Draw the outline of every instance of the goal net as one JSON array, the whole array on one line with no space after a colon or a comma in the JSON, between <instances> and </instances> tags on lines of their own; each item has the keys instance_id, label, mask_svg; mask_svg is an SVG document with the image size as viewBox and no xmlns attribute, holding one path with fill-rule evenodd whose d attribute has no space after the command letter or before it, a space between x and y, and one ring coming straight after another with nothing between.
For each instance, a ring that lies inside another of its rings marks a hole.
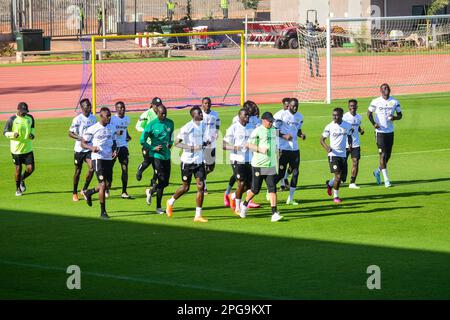
<instances>
[{"instance_id":1,"label":"goal net","mask_svg":"<svg viewBox=\"0 0 450 320\"><path fill-rule=\"evenodd\" d=\"M243 31L205 32L195 32L172 34L159 34L149 33L127 36L97 36L81 41L83 49L83 74L80 98L90 98L97 111L103 106L112 107L118 101L124 101L129 110L146 110L154 96L160 97L167 108L182 108L193 105L199 105L203 97L210 96L214 105L238 105L243 103L245 71L244 62L245 49Z\"/></svg>"},{"instance_id":2,"label":"goal net","mask_svg":"<svg viewBox=\"0 0 450 320\"><path fill-rule=\"evenodd\" d=\"M396 94L412 94L450 91L450 79L448 72L450 65L450 15L429 16L330 19L327 28L298 28L299 40L302 44L299 55L299 86L297 94L302 101L331 101L331 99L342 99L373 96L378 94L377 90L382 83L389 83ZM316 77L316 70L319 70L320 77Z\"/></svg>"}]
</instances>

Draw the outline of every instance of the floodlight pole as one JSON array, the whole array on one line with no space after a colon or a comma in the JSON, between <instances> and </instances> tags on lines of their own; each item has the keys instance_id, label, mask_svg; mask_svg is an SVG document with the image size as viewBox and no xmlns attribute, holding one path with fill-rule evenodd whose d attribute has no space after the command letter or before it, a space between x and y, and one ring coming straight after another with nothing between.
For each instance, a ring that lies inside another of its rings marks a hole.
<instances>
[{"instance_id":1,"label":"floodlight pole","mask_svg":"<svg viewBox=\"0 0 450 320\"><path fill-rule=\"evenodd\" d=\"M247 63L248 55L247 57L248 35L248 14L246 14L245 21L244 35L243 35L245 43L244 60L244 65L241 67L244 68L244 91L243 93L244 97L244 101L248 100L247 99Z\"/></svg>"},{"instance_id":2,"label":"floodlight pole","mask_svg":"<svg viewBox=\"0 0 450 320\"><path fill-rule=\"evenodd\" d=\"M102 0L102 35L105 36L106 34L106 22L105 17L106 19L105 10L105 0ZM106 49L106 39L103 39L103 49Z\"/></svg>"},{"instance_id":3,"label":"floodlight pole","mask_svg":"<svg viewBox=\"0 0 450 320\"><path fill-rule=\"evenodd\" d=\"M326 64L327 70L326 80L327 84L327 95L326 100L327 104L331 104L331 51L331 25L330 18L327 18L326 23L326 56L327 66Z\"/></svg>"}]
</instances>

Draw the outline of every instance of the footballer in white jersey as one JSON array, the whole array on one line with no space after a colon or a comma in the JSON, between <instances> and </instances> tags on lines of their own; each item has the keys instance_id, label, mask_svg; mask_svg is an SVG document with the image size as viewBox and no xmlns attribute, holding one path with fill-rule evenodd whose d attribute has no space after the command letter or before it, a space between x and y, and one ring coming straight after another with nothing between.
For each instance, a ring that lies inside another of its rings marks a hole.
<instances>
[{"instance_id":1,"label":"footballer in white jersey","mask_svg":"<svg viewBox=\"0 0 450 320\"><path fill-rule=\"evenodd\" d=\"M262 124L262 120L259 117L259 109L256 103L250 100L246 100L243 105L243 109L245 109L249 115L249 124L253 131ZM226 190L224 194L224 205L229 208L232 204L230 200L230 195L233 196L231 193L233 186L236 181L236 177L234 171L229 180ZM260 205L254 202L253 198L249 203L249 208L260 208ZM232 119L232 124L239 123L239 114Z\"/></svg>"},{"instance_id":2,"label":"footballer in white jersey","mask_svg":"<svg viewBox=\"0 0 450 320\"><path fill-rule=\"evenodd\" d=\"M121 166L122 175L121 173L122 191L121 196L123 199L127 199L132 198L127 194L128 176L129 152L128 147L128 143L131 139L128 130L130 123L130 119L126 114L126 107L124 102L120 101L115 104L116 115L111 117L111 125L115 127L116 133L117 157L113 162L113 167L117 158Z\"/></svg>"},{"instance_id":3,"label":"footballer in white jersey","mask_svg":"<svg viewBox=\"0 0 450 320\"><path fill-rule=\"evenodd\" d=\"M388 84L385 83L380 86L381 97L373 99L368 109L368 117L375 129L377 145L379 153L379 167L373 171L377 184L381 184L381 172L383 175L385 187L390 187L391 185L387 171L387 164L390 158L392 151L394 139L394 126L393 121L397 121L402 119L402 111L399 102L390 96L391 90Z\"/></svg>"},{"instance_id":4,"label":"footballer in white jersey","mask_svg":"<svg viewBox=\"0 0 450 320\"><path fill-rule=\"evenodd\" d=\"M192 176L195 178L197 187L196 204L196 209L194 222L207 222L208 220L202 217L202 208L204 196L204 181L206 177L203 155L204 149L210 145L210 141L205 140L205 128L203 122L203 113L199 106L195 106L191 108L190 113L192 120L182 127L178 135L175 140L174 146L183 150L181 158L181 170L182 184L167 202L166 212L167 216L172 217L173 207L175 201L188 192L190 187Z\"/></svg>"},{"instance_id":5,"label":"footballer in white jersey","mask_svg":"<svg viewBox=\"0 0 450 320\"><path fill-rule=\"evenodd\" d=\"M90 150L81 148L81 141L83 136L87 129L96 123L97 121L96 117L92 113L92 107L90 102L88 99L84 99L79 102L81 113L73 119L72 123L69 130L69 137L75 139L74 154L74 158L75 170L73 180L73 201L79 201L78 194L78 186L83 163L86 162L88 169L86 176L84 185L81 191L83 195L88 188L94 173L92 163Z\"/></svg>"},{"instance_id":6,"label":"footballer in white jersey","mask_svg":"<svg viewBox=\"0 0 450 320\"><path fill-rule=\"evenodd\" d=\"M235 178L238 182L238 186L234 198L229 195L230 206L234 213L239 214L242 197L243 193L250 189L252 180L252 169L251 164L252 152L248 147L248 141L254 128L249 122L249 112L245 109L240 109L238 114L239 120L238 122L232 124L227 130L223 142L223 149L230 151L230 161Z\"/></svg>"},{"instance_id":7,"label":"footballer in white jersey","mask_svg":"<svg viewBox=\"0 0 450 320\"><path fill-rule=\"evenodd\" d=\"M351 125L353 130L352 141L352 147L351 151L347 149L347 160L349 156L351 156L352 162L351 180L350 181L349 188L354 189L360 189L356 184L356 179L358 174L359 168L359 162L361 157L360 138L360 134L363 135L364 131L361 126L362 121L362 117L357 112L358 107L357 100L352 99L348 101L348 105L349 111L343 115L343 120ZM342 182L346 182L347 175L342 177ZM347 148L349 147L347 142Z\"/></svg>"},{"instance_id":8,"label":"footballer in white jersey","mask_svg":"<svg viewBox=\"0 0 450 320\"><path fill-rule=\"evenodd\" d=\"M217 112L211 109L212 102L209 97L202 98L201 107L203 114L203 118L202 123L204 124L205 130L204 134L207 141L210 141L210 145L204 150L204 159L206 174L206 176L214 171L216 159L216 142L218 135L221 123L219 116ZM205 178L205 194L207 194L206 177Z\"/></svg>"},{"instance_id":9,"label":"footballer in white jersey","mask_svg":"<svg viewBox=\"0 0 450 320\"><path fill-rule=\"evenodd\" d=\"M332 115L333 121L326 126L322 134L320 142L323 148L327 151L329 164L331 173L334 173L334 178L326 181L327 191L330 197L333 193L334 202L338 203L342 202L338 193L342 177L346 174L347 168L346 156L347 150L346 146L348 141L349 150L351 151L352 147L352 141L353 127L348 123L343 121L343 108L335 108ZM325 142L328 137L330 141L330 146Z\"/></svg>"},{"instance_id":10,"label":"footballer in white jersey","mask_svg":"<svg viewBox=\"0 0 450 320\"><path fill-rule=\"evenodd\" d=\"M298 145L298 138L305 139L306 137L302 131L303 121L303 116L298 111L299 103L297 98L290 99L288 110L283 111L278 113L277 118L275 118L275 126L279 132L279 143L280 155L278 173L276 180L276 183L285 179L285 173L286 175L288 165L292 173L292 177L290 185L290 194L286 203L293 205L299 205L294 199L294 196L298 181L300 158L300 153Z\"/></svg>"},{"instance_id":11,"label":"footballer in white jersey","mask_svg":"<svg viewBox=\"0 0 450 320\"><path fill-rule=\"evenodd\" d=\"M105 202L106 194L106 190L110 188L112 180L113 159L117 156L116 143L116 128L110 124L111 118L111 111L106 107L102 107L100 111L100 120L94 125L89 128L86 132L81 143L81 147L88 149L92 152L93 166L99 182L98 186L85 192L85 196L87 201L88 206L92 206L92 195L98 192L101 209L101 218L108 219L109 217L106 211L106 206Z\"/></svg>"}]
</instances>

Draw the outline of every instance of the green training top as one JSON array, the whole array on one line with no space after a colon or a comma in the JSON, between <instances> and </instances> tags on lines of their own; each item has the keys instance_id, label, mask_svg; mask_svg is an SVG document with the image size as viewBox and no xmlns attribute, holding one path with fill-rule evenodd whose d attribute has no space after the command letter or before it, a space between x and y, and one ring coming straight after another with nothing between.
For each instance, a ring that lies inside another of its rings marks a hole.
<instances>
[{"instance_id":1,"label":"green training top","mask_svg":"<svg viewBox=\"0 0 450 320\"><path fill-rule=\"evenodd\" d=\"M32 141L35 135L35 123L34 119L31 115L27 114L22 117L17 115L10 117L5 126L4 130L4 134L10 141L11 154L25 154L33 151L32 148ZM20 135L16 138L14 138L14 133L18 133Z\"/></svg>"},{"instance_id":2,"label":"green training top","mask_svg":"<svg viewBox=\"0 0 450 320\"><path fill-rule=\"evenodd\" d=\"M136 125L136 129L140 132L144 131L144 130L147 125L148 124L154 120L157 119L157 116L153 108L147 110L141 114Z\"/></svg>"},{"instance_id":3,"label":"green training top","mask_svg":"<svg viewBox=\"0 0 450 320\"><path fill-rule=\"evenodd\" d=\"M258 167L271 168L277 166L277 142L276 129L272 127L269 130L262 125L254 129L249 138L249 143L255 145L259 147L268 148L267 154L263 154L258 152L253 152L251 163L252 167Z\"/></svg>"},{"instance_id":4,"label":"green training top","mask_svg":"<svg viewBox=\"0 0 450 320\"><path fill-rule=\"evenodd\" d=\"M171 156L171 152L168 146L172 146L173 142L174 122L170 119L166 118L163 122L158 119L154 120L147 125L144 130L140 138L140 143L145 149L149 151L149 156L152 157L163 160L169 160ZM158 145L162 145L161 151L157 152L155 151L155 147L160 146ZM148 138L152 139L151 140L150 145L148 142Z\"/></svg>"}]
</instances>

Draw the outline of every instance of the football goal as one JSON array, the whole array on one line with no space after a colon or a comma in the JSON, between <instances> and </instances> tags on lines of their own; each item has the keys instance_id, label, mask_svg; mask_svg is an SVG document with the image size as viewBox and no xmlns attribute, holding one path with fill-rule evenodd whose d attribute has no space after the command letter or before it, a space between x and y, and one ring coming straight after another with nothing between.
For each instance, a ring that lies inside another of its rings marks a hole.
<instances>
[{"instance_id":1,"label":"football goal","mask_svg":"<svg viewBox=\"0 0 450 320\"><path fill-rule=\"evenodd\" d=\"M108 36L95 36L81 40L83 51L83 71L80 98L91 98L94 112L103 107L112 107L118 101L124 101L130 111L146 109L154 96L160 97L167 108L181 108L200 104L203 97L210 96L214 105L242 105L245 98L245 85L246 73L245 62L246 56L244 30L235 31L195 32L164 34L145 33L136 35Z\"/></svg>"},{"instance_id":2,"label":"football goal","mask_svg":"<svg viewBox=\"0 0 450 320\"><path fill-rule=\"evenodd\" d=\"M326 27L320 27L310 24L298 28L299 47L298 98L303 101L317 101L330 103L332 99L342 99L373 96L378 94L378 87L383 83L389 83L395 94L407 94L441 92L450 91L450 79L448 72L450 65L450 15L428 16L386 17L328 19Z\"/></svg>"}]
</instances>

